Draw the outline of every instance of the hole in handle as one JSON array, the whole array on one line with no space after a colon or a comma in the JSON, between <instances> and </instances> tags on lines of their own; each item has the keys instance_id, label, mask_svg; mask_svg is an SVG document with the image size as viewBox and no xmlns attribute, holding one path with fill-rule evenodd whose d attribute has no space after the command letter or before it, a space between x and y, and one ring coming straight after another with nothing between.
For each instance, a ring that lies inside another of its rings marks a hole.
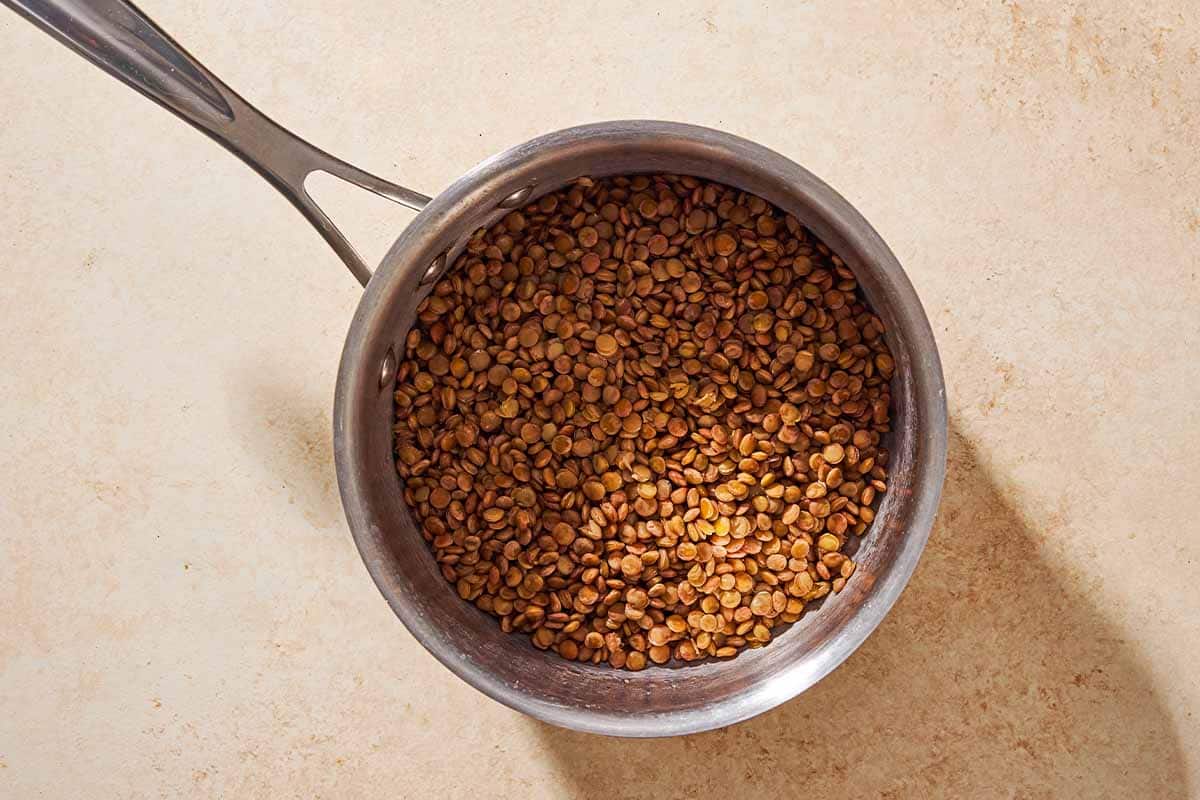
<instances>
[{"instance_id":1,"label":"hole in handle","mask_svg":"<svg viewBox=\"0 0 1200 800\"><path fill-rule=\"evenodd\" d=\"M369 269L375 269L400 233L416 214L411 210L379 196L329 172L317 168L306 177L304 187L314 201L333 221L362 257Z\"/></svg>"}]
</instances>

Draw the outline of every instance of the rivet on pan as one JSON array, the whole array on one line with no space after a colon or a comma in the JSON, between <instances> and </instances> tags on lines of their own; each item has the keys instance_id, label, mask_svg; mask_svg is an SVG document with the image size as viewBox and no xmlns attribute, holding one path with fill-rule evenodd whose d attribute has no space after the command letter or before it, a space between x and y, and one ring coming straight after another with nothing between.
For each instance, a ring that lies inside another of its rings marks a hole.
<instances>
[{"instance_id":1,"label":"rivet on pan","mask_svg":"<svg viewBox=\"0 0 1200 800\"><path fill-rule=\"evenodd\" d=\"M529 185L512 193L498 204L498 208L509 209L516 208L524 204L529 198L532 193L534 187Z\"/></svg>"},{"instance_id":2,"label":"rivet on pan","mask_svg":"<svg viewBox=\"0 0 1200 800\"><path fill-rule=\"evenodd\" d=\"M421 281L421 285L425 285L434 281L439 277L446 263L446 254L444 253L433 260L427 269Z\"/></svg>"},{"instance_id":3,"label":"rivet on pan","mask_svg":"<svg viewBox=\"0 0 1200 800\"><path fill-rule=\"evenodd\" d=\"M380 389L388 389L390 386L395 376L397 365L396 357L393 349L389 348L382 362L381 366L379 383Z\"/></svg>"}]
</instances>

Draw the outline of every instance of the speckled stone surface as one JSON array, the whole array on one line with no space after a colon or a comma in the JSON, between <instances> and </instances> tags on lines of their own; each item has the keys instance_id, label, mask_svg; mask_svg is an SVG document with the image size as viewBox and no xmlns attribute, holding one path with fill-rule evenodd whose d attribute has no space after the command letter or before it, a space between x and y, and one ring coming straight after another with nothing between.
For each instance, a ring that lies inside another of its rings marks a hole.
<instances>
[{"instance_id":1,"label":"speckled stone surface","mask_svg":"<svg viewBox=\"0 0 1200 800\"><path fill-rule=\"evenodd\" d=\"M224 151L3 10L0 17L0 613L0 796L7 798L800 797L1181 798L1200 793L1200 416L1195 403L1200 381L1200 7L1192 2L679 3L513 4L144 1L148 11L239 91L300 134L364 167L432 194L483 157L540 133L585 121L646 116L707 124L755 139L803 163L855 202L895 250L924 301L941 346L951 406L950 466L941 516L914 581L880 629L843 667L802 697L758 719L712 734L654 742L608 740L550 729L483 698L433 661L394 618L362 567L339 509L330 450L330 401L340 344L359 295L355 282L284 200ZM409 216L369 197L324 187L335 217L376 258Z\"/></svg>"}]
</instances>

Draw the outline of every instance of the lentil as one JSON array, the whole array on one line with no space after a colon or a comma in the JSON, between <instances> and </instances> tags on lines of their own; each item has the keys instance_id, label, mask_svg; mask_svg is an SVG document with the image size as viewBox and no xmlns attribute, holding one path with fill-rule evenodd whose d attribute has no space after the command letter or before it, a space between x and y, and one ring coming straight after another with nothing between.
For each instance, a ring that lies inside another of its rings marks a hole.
<instances>
[{"instance_id":1,"label":"lentil","mask_svg":"<svg viewBox=\"0 0 1200 800\"><path fill-rule=\"evenodd\" d=\"M395 453L403 492L446 579L462 599L497 617L503 630L529 635L534 646L565 658L638 671L652 664L735 656L742 648L765 646L814 601L843 588L857 568L846 547L869 532L876 502L887 489L890 382L896 365L883 338L884 324L867 305L849 268L794 218L739 190L685 176L641 175L577 181L528 204L472 236L461 256L418 307L417 323L408 334L395 385Z\"/></svg>"}]
</instances>

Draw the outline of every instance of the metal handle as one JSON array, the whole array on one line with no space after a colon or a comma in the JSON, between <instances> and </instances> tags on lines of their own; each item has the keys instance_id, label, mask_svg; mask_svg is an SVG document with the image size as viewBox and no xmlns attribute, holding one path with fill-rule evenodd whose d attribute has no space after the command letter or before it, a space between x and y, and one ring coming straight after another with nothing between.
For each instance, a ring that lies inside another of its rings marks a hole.
<instances>
[{"instance_id":1,"label":"metal handle","mask_svg":"<svg viewBox=\"0 0 1200 800\"><path fill-rule=\"evenodd\" d=\"M200 129L242 159L280 191L312 223L365 287L372 273L355 249L306 191L305 180L313 171L324 171L419 212L429 201L429 197L369 174L317 148L281 127L240 97L162 31L134 5L124 0L0 0L91 62Z\"/></svg>"}]
</instances>

